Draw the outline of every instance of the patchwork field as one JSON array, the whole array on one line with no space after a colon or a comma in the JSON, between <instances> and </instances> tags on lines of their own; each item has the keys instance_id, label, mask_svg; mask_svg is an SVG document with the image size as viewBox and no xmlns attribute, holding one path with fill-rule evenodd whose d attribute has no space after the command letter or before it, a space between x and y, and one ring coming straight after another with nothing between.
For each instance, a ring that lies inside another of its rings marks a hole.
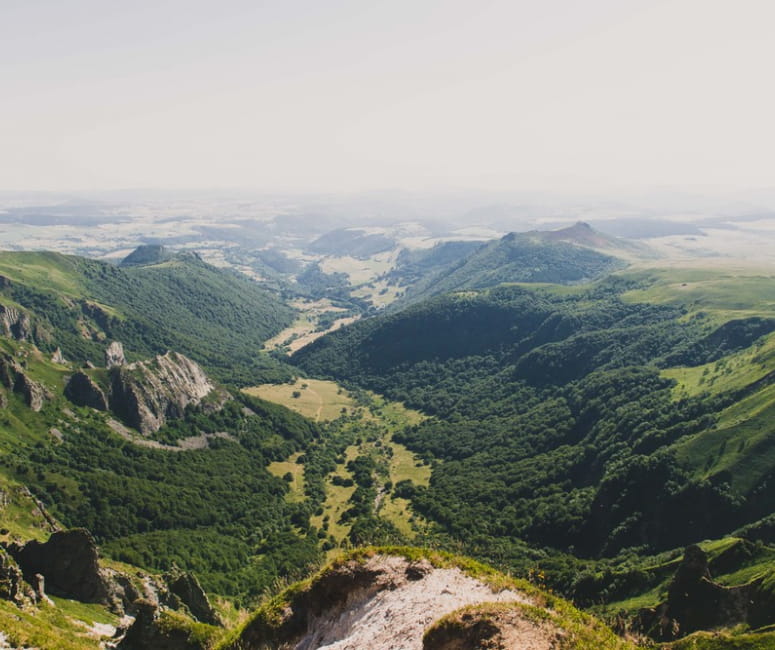
<instances>
[{"instance_id":1,"label":"patchwork field","mask_svg":"<svg viewBox=\"0 0 775 650\"><path fill-rule=\"evenodd\" d=\"M350 524L341 521L342 515L352 505L350 500L357 488L352 483L353 478L346 464L359 456L371 456L384 469L385 475L379 480L378 495L375 504L375 512L392 523L407 537L412 538L422 526L421 520L413 514L406 499L395 497L390 489L384 489L384 484L408 480L418 486L428 486L432 469L402 445L392 441L392 433L406 426L419 423L425 416L419 412L370 392L364 392L355 397L334 382L309 379L297 379L293 384L265 385L244 389L246 393L283 405L319 422L329 422L334 428L330 430L332 436L345 432L355 443L347 446L343 453L343 459L326 478L326 498L319 513L311 519L311 524L320 529L324 528L339 543L346 539L350 530ZM273 462L268 468L275 476L284 477L290 472L288 501L298 502L304 499L304 466L296 462L301 455L297 453L282 462Z\"/></svg>"}]
</instances>

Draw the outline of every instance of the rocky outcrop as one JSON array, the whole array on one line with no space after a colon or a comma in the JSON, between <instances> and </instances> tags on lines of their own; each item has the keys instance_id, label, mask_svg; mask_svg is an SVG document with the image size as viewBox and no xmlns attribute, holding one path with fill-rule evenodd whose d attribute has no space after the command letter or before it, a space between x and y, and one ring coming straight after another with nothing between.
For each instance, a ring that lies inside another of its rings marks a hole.
<instances>
[{"instance_id":1,"label":"rocky outcrop","mask_svg":"<svg viewBox=\"0 0 775 650\"><path fill-rule=\"evenodd\" d=\"M427 560L412 561L403 557L376 555L362 560L353 559L326 569L302 589L290 588L288 601L270 610L259 611L230 649L248 650L262 648L316 648L323 647L422 648L422 638L427 627L444 616L462 607L495 602L529 605L533 603L525 594L509 589L494 589L454 567L435 567ZM534 647L517 645L513 647Z\"/></svg>"},{"instance_id":2,"label":"rocky outcrop","mask_svg":"<svg viewBox=\"0 0 775 650\"><path fill-rule=\"evenodd\" d=\"M112 605L111 586L99 567L97 546L91 534L84 528L53 533L45 544L33 539L22 546L11 545L8 550L20 566L26 582L34 585L36 573L44 576L47 590L51 594L84 602Z\"/></svg>"},{"instance_id":3,"label":"rocky outcrop","mask_svg":"<svg viewBox=\"0 0 775 650\"><path fill-rule=\"evenodd\" d=\"M197 405L214 390L214 386L200 367L194 362L183 355L172 351L148 361L137 362L112 369L110 400L110 408L131 426L146 435L156 431L164 425L167 420L182 417L188 405Z\"/></svg>"},{"instance_id":4,"label":"rocky outcrop","mask_svg":"<svg viewBox=\"0 0 775 650\"><path fill-rule=\"evenodd\" d=\"M52 355L51 360L54 363L66 366L67 362L64 356L60 347L57 347Z\"/></svg>"},{"instance_id":5,"label":"rocky outcrop","mask_svg":"<svg viewBox=\"0 0 775 650\"><path fill-rule=\"evenodd\" d=\"M3 355L0 359L0 384L12 390L23 397L27 405L35 411L39 411L42 407L45 400L50 398L48 391L39 383L31 379L25 372L24 368L16 361L11 357L7 355Z\"/></svg>"},{"instance_id":6,"label":"rocky outcrop","mask_svg":"<svg viewBox=\"0 0 775 650\"><path fill-rule=\"evenodd\" d=\"M640 610L635 631L643 632L656 640L666 641L681 637L696 631L732 626L746 622L754 629L775 621L772 597L767 590L761 589L761 578L740 586L726 587L713 581L709 572L707 555L700 547L693 545L686 548L683 559L669 586L667 600L656 607Z\"/></svg>"},{"instance_id":7,"label":"rocky outcrop","mask_svg":"<svg viewBox=\"0 0 775 650\"><path fill-rule=\"evenodd\" d=\"M70 401L79 406L84 406L93 408L100 411L106 411L108 408L108 399L103 390L83 371L79 371L72 375L64 388L64 394Z\"/></svg>"},{"instance_id":8,"label":"rocky outcrop","mask_svg":"<svg viewBox=\"0 0 775 650\"><path fill-rule=\"evenodd\" d=\"M106 309L101 305L95 302L87 300L81 301L81 310L84 315L92 320L104 331L108 331L115 324L116 318Z\"/></svg>"},{"instance_id":9,"label":"rocky outcrop","mask_svg":"<svg viewBox=\"0 0 775 650\"><path fill-rule=\"evenodd\" d=\"M105 365L108 369L125 365L126 361L122 343L118 341L112 341L107 347L105 351Z\"/></svg>"},{"instance_id":10,"label":"rocky outcrop","mask_svg":"<svg viewBox=\"0 0 775 650\"><path fill-rule=\"evenodd\" d=\"M35 594L28 584L24 581L22 571L12 557L4 550L0 550L0 599L11 601L19 605L29 602L35 602Z\"/></svg>"},{"instance_id":11,"label":"rocky outcrop","mask_svg":"<svg viewBox=\"0 0 775 650\"><path fill-rule=\"evenodd\" d=\"M146 600L142 600L135 603L135 620L115 647L120 650L204 650L211 646L200 634L194 635L186 621L171 617L168 612L163 612L151 602Z\"/></svg>"},{"instance_id":12,"label":"rocky outcrop","mask_svg":"<svg viewBox=\"0 0 775 650\"><path fill-rule=\"evenodd\" d=\"M14 392L21 394L24 399L26 404L34 411L40 411L43 405L44 401L48 396L47 391L43 388L41 384L30 379L24 372L17 373L15 384L13 388Z\"/></svg>"},{"instance_id":13,"label":"rocky outcrop","mask_svg":"<svg viewBox=\"0 0 775 650\"><path fill-rule=\"evenodd\" d=\"M574 647L570 635L554 625L549 619L531 618L517 608L507 608L487 604L468 608L464 608L446 616L426 630L422 642L422 650L486 650L523 648L533 650L558 650L565 648Z\"/></svg>"},{"instance_id":14,"label":"rocky outcrop","mask_svg":"<svg viewBox=\"0 0 775 650\"><path fill-rule=\"evenodd\" d=\"M189 572L168 574L164 576L170 593L174 595L198 621L212 625L220 626L224 624L220 617L210 603L206 594L195 576Z\"/></svg>"},{"instance_id":15,"label":"rocky outcrop","mask_svg":"<svg viewBox=\"0 0 775 650\"><path fill-rule=\"evenodd\" d=\"M0 332L5 336L21 341L29 340L32 336L32 328L30 319L28 315L14 307L0 305Z\"/></svg>"}]
</instances>

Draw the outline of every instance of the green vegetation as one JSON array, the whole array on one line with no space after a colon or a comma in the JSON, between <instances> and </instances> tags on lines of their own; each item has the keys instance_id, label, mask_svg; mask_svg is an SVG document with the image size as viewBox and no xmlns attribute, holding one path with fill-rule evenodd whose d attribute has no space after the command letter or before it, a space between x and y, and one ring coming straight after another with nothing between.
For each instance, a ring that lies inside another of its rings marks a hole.
<instances>
[{"instance_id":1,"label":"green vegetation","mask_svg":"<svg viewBox=\"0 0 775 650\"><path fill-rule=\"evenodd\" d=\"M258 353L264 342L292 321L294 312L246 277L212 267L193 255L182 255L160 264L123 268L88 259L49 253L0 253L0 273L11 279L11 284L0 291L0 302L20 305L31 313L35 327L35 343L47 353L59 345L67 359L81 363L88 359L101 364L105 340L121 340L131 358L148 357L173 349L201 363L218 379L235 384L249 384L265 378L286 378L288 373L269 357Z\"/></svg>"},{"instance_id":2,"label":"green vegetation","mask_svg":"<svg viewBox=\"0 0 775 650\"><path fill-rule=\"evenodd\" d=\"M408 253L402 258L392 276L396 282L411 282L401 303L414 302L450 292L489 288L505 283L517 282L570 284L591 280L623 266L620 260L589 249L560 241L554 242L529 234L510 233L503 238L474 247L470 242L442 244L425 253Z\"/></svg>"},{"instance_id":3,"label":"green vegetation","mask_svg":"<svg viewBox=\"0 0 775 650\"><path fill-rule=\"evenodd\" d=\"M681 303L658 305L633 301L634 291L648 291L652 276L624 273L587 288L559 291L542 287L508 286L433 299L396 313L366 320L329 335L295 354L292 360L308 372L372 389L435 416L398 431L394 438L433 465L429 486L402 491L414 509L436 525L436 530L478 557L523 571L542 554L526 550L524 542L580 556L611 557L629 548L653 552L724 534L767 514L769 472L775 469L775 457L762 453L771 436L770 389L756 383L772 369L770 334L775 322L757 315L721 322L716 314L688 317ZM718 368L713 392L676 387L675 377L686 377L710 363ZM734 408L745 409L742 421L732 424ZM726 293L717 307L725 313L729 306ZM713 465L708 467L705 447L713 450ZM719 452L721 433L731 441Z\"/></svg>"},{"instance_id":4,"label":"green vegetation","mask_svg":"<svg viewBox=\"0 0 775 650\"><path fill-rule=\"evenodd\" d=\"M281 575L299 575L319 560L318 539L309 526L309 506L287 500L288 484L265 470L271 462L289 457L321 435L312 423L286 410L247 396L227 403L222 411L208 414L192 410L184 420L174 423L173 430L184 433L230 431L236 440L213 438L208 448L175 453L135 445L113 434L102 413L70 407L70 417L54 402L35 414L14 394L2 416L9 426L0 428L0 446L5 450L0 460L1 472L8 476L9 494L15 494L13 485L26 484L66 526L86 526L100 542L105 553L121 561L150 569L169 570L174 566L195 571L208 591L253 600ZM4 524L9 532L24 539L35 520L30 505L11 501ZM54 425L62 432L61 439L47 434Z\"/></svg>"},{"instance_id":5,"label":"green vegetation","mask_svg":"<svg viewBox=\"0 0 775 650\"><path fill-rule=\"evenodd\" d=\"M243 389L244 393L275 401L326 424L319 443L302 454L295 454L286 461L272 463L268 469L276 476L290 475L291 494L287 497L295 502L307 496L316 506L311 522L325 540L324 547L332 554L341 545L414 539L421 527L419 516L412 512L409 501L401 496L404 491L428 485L430 468L402 445L391 440L392 434L411 424L418 424L425 419L423 415L371 392L357 391L351 394L334 382L301 378L293 384L269 385Z\"/></svg>"}]
</instances>

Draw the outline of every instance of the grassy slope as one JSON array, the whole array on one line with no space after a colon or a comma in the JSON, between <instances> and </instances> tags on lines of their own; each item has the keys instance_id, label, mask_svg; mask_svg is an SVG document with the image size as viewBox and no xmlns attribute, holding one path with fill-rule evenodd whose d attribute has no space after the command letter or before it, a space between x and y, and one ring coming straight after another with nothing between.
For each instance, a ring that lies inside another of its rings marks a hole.
<instances>
[{"instance_id":1,"label":"grassy slope","mask_svg":"<svg viewBox=\"0 0 775 650\"><path fill-rule=\"evenodd\" d=\"M339 542L345 539L350 529L349 525L339 523L339 519L348 506L348 502L355 490L354 486L334 485L331 481L335 475L345 480L352 477L345 464L362 454L381 454L380 449L388 448L392 450L388 460L388 478L394 485L401 480L410 480L416 485L428 486L431 469L403 446L391 440L392 433L406 426L419 423L425 416L396 402L391 402L374 393L366 393L370 407L365 408L341 386L331 381L299 378L292 384L269 384L243 389L245 393L280 404L316 421L332 421L341 416L343 408L357 419L352 426L357 430L360 423L378 424L384 432L377 439L369 440L362 436L360 442L347 448L345 454L345 463L339 465L329 477L326 486L326 498L322 513L313 517L310 523L319 528L323 525L324 517L328 518L330 534ZM408 500L389 494L381 501L379 514L392 523L410 539L417 532L412 524L413 517ZM268 469L275 475L281 477L289 471L294 477L288 499L297 502L303 500L303 466L295 462L300 454L295 454L286 461L272 463ZM300 397L293 397L294 392L300 393Z\"/></svg>"},{"instance_id":2,"label":"grassy slope","mask_svg":"<svg viewBox=\"0 0 775 650\"><path fill-rule=\"evenodd\" d=\"M155 265L122 269L98 261L52 253L18 253L0 252L0 274L11 280L11 286L3 289L0 304L22 304L37 317L36 321L46 323L52 337L46 346L61 345L67 358L82 362L85 358L100 359L102 339L122 339L129 357L145 357L171 349L184 353L218 374L220 379L240 383L252 374L254 382L267 368L279 365L259 352L264 342L293 321L293 310L248 279L208 265L193 256L184 256ZM84 306L87 302L98 306L104 317L88 313ZM82 332L86 332L92 341L85 341Z\"/></svg>"}]
</instances>

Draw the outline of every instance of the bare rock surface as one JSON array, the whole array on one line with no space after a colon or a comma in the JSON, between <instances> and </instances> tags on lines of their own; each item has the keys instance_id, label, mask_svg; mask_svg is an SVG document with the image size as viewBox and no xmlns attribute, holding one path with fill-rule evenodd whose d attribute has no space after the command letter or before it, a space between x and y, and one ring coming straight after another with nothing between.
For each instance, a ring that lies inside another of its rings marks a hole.
<instances>
[{"instance_id":1,"label":"bare rock surface","mask_svg":"<svg viewBox=\"0 0 775 650\"><path fill-rule=\"evenodd\" d=\"M35 584L35 574L41 574L45 578L47 591L51 594L84 602L111 604L109 586L99 567L97 546L91 534L84 529L74 529L55 533L44 543L33 540L19 548L8 548L18 563L28 583Z\"/></svg>"},{"instance_id":2,"label":"bare rock surface","mask_svg":"<svg viewBox=\"0 0 775 650\"><path fill-rule=\"evenodd\" d=\"M66 365L67 361L64 356L60 347L57 347L52 355L51 360L54 363L61 365Z\"/></svg>"},{"instance_id":3,"label":"bare rock surface","mask_svg":"<svg viewBox=\"0 0 775 650\"><path fill-rule=\"evenodd\" d=\"M70 401L79 406L87 406L105 412L108 408L108 399L103 390L83 371L79 371L71 376L64 390L64 394Z\"/></svg>"},{"instance_id":4,"label":"bare rock surface","mask_svg":"<svg viewBox=\"0 0 775 650\"><path fill-rule=\"evenodd\" d=\"M413 562L403 557L376 555L364 560L350 560L316 578L307 590L294 597L282 613L282 622L268 626L258 618L245 628L235 648L274 648L301 650L361 650L365 648L399 648L406 650L500 647L520 647L536 650L549 650L558 646L558 630L551 625L536 625L520 612L519 605L534 605L524 593L510 589L496 590L458 568L438 568L423 560ZM489 645L466 645L464 632L447 632L428 645L423 645L423 636L436 621L464 607L485 604L504 604L503 625L493 633L482 637ZM507 643L502 646L493 643Z\"/></svg>"},{"instance_id":5,"label":"bare rock surface","mask_svg":"<svg viewBox=\"0 0 775 650\"><path fill-rule=\"evenodd\" d=\"M188 405L197 405L215 388L199 365L181 354L174 352L168 352L148 361L137 362L112 369L110 408L131 426L146 435L160 429L169 419L182 417Z\"/></svg>"},{"instance_id":6,"label":"bare rock surface","mask_svg":"<svg viewBox=\"0 0 775 650\"><path fill-rule=\"evenodd\" d=\"M126 361L122 343L118 341L112 341L107 347L105 351L105 365L108 369L125 365Z\"/></svg>"},{"instance_id":7,"label":"bare rock surface","mask_svg":"<svg viewBox=\"0 0 775 650\"><path fill-rule=\"evenodd\" d=\"M39 383L31 379L26 373L24 367L7 354L0 356L0 384L12 390L16 393L22 395L27 405L33 410L38 411L41 409L45 400L50 398L48 391Z\"/></svg>"},{"instance_id":8,"label":"bare rock surface","mask_svg":"<svg viewBox=\"0 0 775 650\"><path fill-rule=\"evenodd\" d=\"M5 336L21 341L25 341L30 339L32 335L32 329L30 319L28 315L14 307L8 306L0 305L0 332Z\"/></svg>"}]
</instances>

